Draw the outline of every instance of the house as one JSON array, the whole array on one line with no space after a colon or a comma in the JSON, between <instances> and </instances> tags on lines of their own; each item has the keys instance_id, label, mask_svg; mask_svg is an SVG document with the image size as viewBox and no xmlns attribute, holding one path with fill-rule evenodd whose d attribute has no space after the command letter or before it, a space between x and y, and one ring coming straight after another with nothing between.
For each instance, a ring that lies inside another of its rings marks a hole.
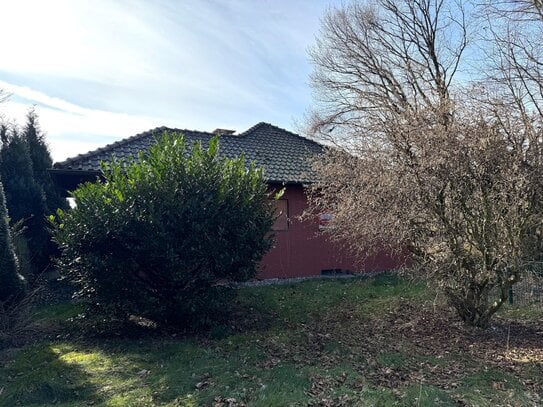
<instances>
[{"instance_id":1,"label":"house","mask_svg":"<svg viewBox=\"0 0 543 407\"><path fill-rule=\"evenodd\" d=\"M219 129L211 133L199 131L159 128L136 135L95 150L55 164L51 172L58 185L65 191L73 190L82 182L95 180L100 174L100 161L110 160L113 155L119 159L126 158L148 148L163 131L182 132L190 145L194 141L200 141L204 145L216 134L220 134L220 152L228 157L234 157L244 153L247 161L253 161L264 170L265 179L271 189L285 187L285 192L281 199L276 203L278 216L273 228L275 233L275 245L262 260L258 278L285 278L311 276L342 271L375 271L395 268L395 262L385 255L379 255L364 263L364 269L360 269L355 260L338 246L328 241L319 231L319 224L326 221L325 215L320 219L300 221L299 217L307 207L307 198L303 188L316 180L315 173L311 170L310 158L323 152L323 146L315 142L283 129L262 122L239 134L229 130Z\"/></svg>"}]
</instances>

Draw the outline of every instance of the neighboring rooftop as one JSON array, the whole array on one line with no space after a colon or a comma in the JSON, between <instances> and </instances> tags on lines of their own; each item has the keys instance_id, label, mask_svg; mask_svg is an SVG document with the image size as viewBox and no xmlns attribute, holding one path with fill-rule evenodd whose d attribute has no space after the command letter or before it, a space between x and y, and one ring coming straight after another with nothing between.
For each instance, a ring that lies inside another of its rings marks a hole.
<instances>
[{"instance_id":1,"label":"neighboring rooftop","mask_svg":"<svg viewBox=\"0 0 543 407\"><path fill-rule=\"evenodd\" d=\"M323 151L323 146L315 142L288 131L264 122L261 122L236 136L227 130L220 129L220 151L224 156L232 158L244 153L246 160L255 162L257 166L264 168L264 174L267 182L294 183L308 183L315 182L316 178L309 161L310 157ZM114 156L118 159L125 159L149 148L164 131L177 132L182 132L190 145L194 141L200 141L205 147L214 133L160 127L122 140L90 152L66 160L55 164L53 169L58 170L78 171L90 173L100 171L100 162L109 160Z\"/></svg>"}]
</instances>

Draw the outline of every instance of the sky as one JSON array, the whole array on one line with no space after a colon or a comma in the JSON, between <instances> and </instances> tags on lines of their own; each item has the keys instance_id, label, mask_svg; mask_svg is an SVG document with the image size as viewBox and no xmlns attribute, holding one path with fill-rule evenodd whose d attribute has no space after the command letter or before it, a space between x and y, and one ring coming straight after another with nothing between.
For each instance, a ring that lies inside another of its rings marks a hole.
<instances>
[{"instance_id":1,"label":"sky","mask_svg":"<svg viewBox=\"0 0 543 407\"><path fill-rule=\"evenodd\" d=\"M11 94L9 101L0 105L0 114L22 125L28 108L35 105L55 162L159 126L211 131L220 128L244 131L261 120L295 131L311 103L311 90L308 84L311 67L306 53L318 32L321 18L330 1L321 0L88 0L0 0L0 87Z\"/></svg>"}]
</instances>

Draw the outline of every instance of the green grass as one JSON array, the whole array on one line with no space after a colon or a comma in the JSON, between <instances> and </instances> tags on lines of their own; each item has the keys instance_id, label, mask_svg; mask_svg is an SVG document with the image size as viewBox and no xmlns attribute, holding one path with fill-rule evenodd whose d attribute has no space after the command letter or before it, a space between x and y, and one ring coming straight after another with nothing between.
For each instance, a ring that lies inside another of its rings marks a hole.
<instances>
[{"instance_id":1,"label":"green grass","mask_svg":"<svg viewBox=\"0 0 543 407\"><path fill-rule=\"evenodd\" d=\"M505 304L501 310L499 311L499 315L509 318L517 320L543 320L543 304L539 304L528 305L522 306L514 304Z\"/></svg>"},{"instance_id":2,"label":"green grass","mask_svg":"<svg viewBox=\"0 0 543 407\"><path fill-rule=\"evenodd\" d=\"M528 401L524 396L524 390L522 385L518 378L512 375L496 369L483 370L471 375L466 376L462 382L462 386L460 389L465 395L465 400L471 402L472 405L483 406L491 406L508 404L513 405L529 405Z\"/></svg>"},{"instance_id":3,"label":"green grass","mask_svg":"<svg viewBox=\"0 0 543 407\"><path fill-rule=\"evenodd\" d=\"M32 316L36 320L44 320L50 322L55 321L60 322L64 322L71 318L77 317L80 313L84 311L84 306L81 304L76 305L69 303L59 303L50 305L36 309Z\"/></svg>"},{"instance_id":4,"label":"green grass","mask_svg":"<svg viewBox=\"0 0 543 407\"><path fill-rule=\"evenodd\" d=\"M423 407L442 406L452 406L456 405L452 396L445 391L434 386L421 384L419 385L414 384L405 389L405 395L404 399L409 403L411 402L415 405Z\"/></svg>"},{"instance_id":5,"label":"green grass","mask_svg":"<svg viewBox=\"0 0 543 407\"><path fill-rule=\"evenodd\" d=\"M409 304L421 308L432 296L423 285L391 276L380 276L373 279L310 281L293 285L245 288L240 291L240 304L268 321L246 331L191 338L92 339L75 336L44 340L24 348L0 352L0 406L69 406L92 405L115 406L201 406L232 399L250 406L301 406L326 400L346 405L455 406L460 399L469 405L532 405L534 389L525 387L523 380L528 377L539 385L543 382L541 363L515 364L517 374L503 371L491 360L475 363L460 350L446 351L445 345L430 347L394 328L403 324L402 313ZM58 304L38 309L34 316L42 324L49 322L67 328L84 308L67 304ZM449 379L448 369L456 370Z\"/></svg>"}]
</instances>

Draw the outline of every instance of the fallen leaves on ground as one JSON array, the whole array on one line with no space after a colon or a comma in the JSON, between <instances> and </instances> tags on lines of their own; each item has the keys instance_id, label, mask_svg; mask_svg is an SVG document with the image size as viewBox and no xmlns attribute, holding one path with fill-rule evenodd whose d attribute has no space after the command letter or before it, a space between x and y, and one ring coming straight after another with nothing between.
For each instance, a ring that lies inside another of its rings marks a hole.
<instances>
[{"instance_id":1,"label":"fallen leaves on ground","mask_svg":"<svg viewBox=\"0 0 543 407\"><path fill-rule=\"evenodd\" d=\"M405 300L389 310L374 317L349 308L332 314L326 314L308 323L293 325L292 330L297 333L289 341L272 336L258 344L269 356L258 365L263 369L272 369L284 362L292 362L301 369L313 366L325 371L348 364L354 372L344 373L316 374L311 380L311 386L305 393L311 397L310 406L333 406L356 405L356 399L348 395L337 395L337 388L347 386L355 392L368 385L387 388L399 395L398 389L410 386L430 385L454 393L465 377L478 372L495 369L515 375L525 388L527 396L535 405L543 399L543 385L540 374L535 378L528 375L524 369L527 362L543 371L543 333L540 322L516 322L497 318L494 325L486 330L466 327L453 312L444 307L436 309L424 304L414 305ZM493 390L508 395L508 389L505 383L497 381L491 384ZM400 359L397 363L387 364L383 357L397 354ZM338 351L327 351L328 344L337 344ZM458 405L470 405L465 401L457 399ZM516 405L512 401L505 404Z\"/></svg>"}]
</instances>

